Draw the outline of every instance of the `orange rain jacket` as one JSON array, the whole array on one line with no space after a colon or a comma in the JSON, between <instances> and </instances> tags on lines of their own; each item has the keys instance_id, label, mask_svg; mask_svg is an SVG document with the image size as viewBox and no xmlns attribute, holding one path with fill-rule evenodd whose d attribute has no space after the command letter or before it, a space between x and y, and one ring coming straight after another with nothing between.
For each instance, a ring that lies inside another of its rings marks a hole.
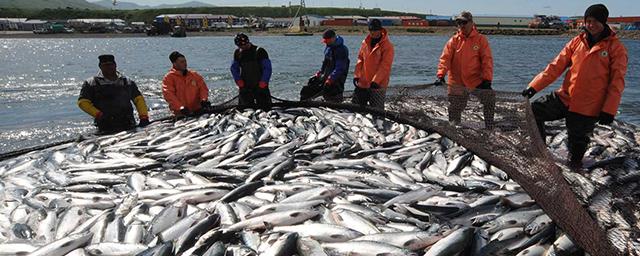
<instances>
[{"instance_id":1,"label":"orange rain jacket","mask_svg":"<svg viewBox=\"0 0 640 256\"><path fill-rule=\"evenodd\" d=\"M169 104L170 109L175 114L180 114L180 108L184 106L187 110L194 111L200 110L201 106L199 102L208 100L208 89L202 76L195 71L189 70L186 76L183 76L181 71L172 68L165 76L163 80L162 92L165 99Z\"/></svg>"},{"instance_id":2,"label":"orange rain jacket","mask_svg":"<svg viewBox=\"0 0 640 256\"><path fill-rule=\"evenodd\" d=\"M371 49L371 35L367 36L362 42L359 52L354 74L354 78L359 78L359 88L369 88L371 82L375 82L383 88L387 88L389 84L391 70L394 57L394 47L389 38L386 30L382 28L382 37L375 47Z\"/></svg>"},{"instance_id":3,"label":"orange rain jacket","mask_svg":"<svg viewBox=\"0 0 640 256\"><path fill-rule=\"evenodd\" d=\"M448 85L463 85L468 88L475 88L485 80L493 81L493 60L490 46L486 37L473 28L468 38L460 31L447 42L443 50L438 67L437 77L442 78L448 73Z\"/></svg>"},{"instance_id":4,"label":"orange rain jacket","mask_svg":"<svg viewBox=\"0 0 640 256\"><path fill-rule=\"evenodd\" d=\"M610 36L597 43L591 48L589 48L586 31L571 40L554 60L539 74L528 85L539 92L551 84L568 68L563 84L556 92L564 104L573 112L587 116L596 117L602 112L616 116L624 87L628 61L627 52L624 46L612 31Z\"/></svg>"}]
</instances>

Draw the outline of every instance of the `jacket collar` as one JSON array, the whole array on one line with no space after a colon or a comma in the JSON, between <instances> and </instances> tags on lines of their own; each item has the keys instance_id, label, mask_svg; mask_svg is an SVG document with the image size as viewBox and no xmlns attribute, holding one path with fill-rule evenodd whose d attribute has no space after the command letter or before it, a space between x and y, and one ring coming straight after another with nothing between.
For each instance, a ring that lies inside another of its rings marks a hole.
<instances>
[{"instance_id":1,"label":"jacket collar","mask_svg":"<svg viewBox=\"0 0 640 256\"><path fill-rule=\"evenodd\" d=\"M98 71L98 75L97 73L96 77L104 80L108 80L109 79L105 78L101 71ZM120 79L124 77L121 72L117 71L116 72L116 76L117 76L116 80Z\"/></svg>"},{"instance_id":2,"label":"jacket collar","mask_svg":"<svg viewBox=\"0 0 640 256\"><path fill-rule=\"evenodd\" d=\"M382 34L379 43L375 46L377 47L382 44L389 40L388 37L388 33L386 29L384 28L382 28ZM365 41L368 45L371 41L372 40L371 35L367 35Z\"/></svg>"},{"instance_id":3,"label":"jacket collar","mask_svg":"<svg viewBox=\"0 0 640 256\"><path fill-rule=\"evenodd\" d=\"M467 38L462 31L458 30L456 34L456 36L460 38L461 39L471 38L475 37L479 35L479 33L475 25Z\"/></svg>"}]
</instances>

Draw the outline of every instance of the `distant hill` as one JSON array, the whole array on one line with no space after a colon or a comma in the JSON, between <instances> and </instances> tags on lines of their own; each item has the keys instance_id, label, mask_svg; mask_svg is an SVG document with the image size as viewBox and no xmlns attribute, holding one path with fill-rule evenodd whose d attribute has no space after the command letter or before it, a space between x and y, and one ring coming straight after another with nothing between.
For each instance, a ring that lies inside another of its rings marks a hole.
<instances>
[{"instance_id":1,"label":"distant hill","mask_svg":"<svg viewBox=\"0 0 640 256\"><path fill-rule=\"evenodd\" d=\"M196 1L189 1L191 2L187 2L179 4L172 4L170 5L164 4L156 6L153 6L153 8L158 9L177 8L185 8L204 7L216 7L213 5Z\"/></svg>"},{"instance_id":2,"label":"distant hill","mask_svg":"<svg viewBox=\"0 0 640 256\"><path fill-rule=\"evenodd\" d=\"M126 10L143 9L150 9L151 7L147 5L140 5L135 3L129 2L124 2L118 1L116 7L116 9ZM101 0L103 1L93 2L93 3L101 6L110 9L114 6L112 5L113 1L111 0Z\"/></svg>"},{"instance_id":3,"label":"distant hill","mask_svg":"<svg viewBox=\"0 0 640 256\"><path fill-rule=\"evenodd\" d=\"M204 7L215 7L209 4L196 1L194 1L178 4L165 4L153 6L145 5L140 5L135 3L129 2L118 1L115 9L125 10L144 9L160 9L181 8ZM103 7L111 9L113 7L112 0L102 0L94 3Z\"/></svg>"},{"instance_id":4,"label":"distant hill","mask_svg":"<svg viewBox=\"0 0 640 256\"><path fill-rule=\"evenodd\" d=\"M0 8L30 9L43 9L47 8L51 9L62 8L95 9L104 9L103 7L96 4L90 3L84 0L0 0Z\"/></svg>"}]
</instances>

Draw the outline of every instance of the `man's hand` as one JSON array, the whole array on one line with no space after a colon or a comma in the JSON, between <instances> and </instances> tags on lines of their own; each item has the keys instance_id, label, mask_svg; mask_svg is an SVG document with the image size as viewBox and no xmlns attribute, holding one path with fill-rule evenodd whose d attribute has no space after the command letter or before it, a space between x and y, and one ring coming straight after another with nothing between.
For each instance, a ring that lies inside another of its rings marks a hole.
<instances>
[{"instance_id":1,"label":"man's hand","mask_svg":"<svg viewBox=\"0 0 640 256\"><path fill-rule=\"evenodd\" d=\"M614 120L614 116L610 114L605 112L601 112L599 118L599 123L603 125L607 125L608 126L612 124Z\"/></svg>"},{"instance_id":2,"label":"man's hand","mask_svg":"<svg viewBox=\"0 0 640 256\"><path fill-rule=\"evenodd\" d=\"M235 81L237 86L241 89L244 88L245 84L244 80L238 80L236 81Z\"/></svg>"},{"instance_id":3,"label":"man's hand","mask_svg":"<svg viewBox=\"0 0 640 256\"><path fill-rule=\"evenodd\" d=\"M434 86L443 86L446 82L444 78L445 77L438 77L433 83Z\"/></svg>"},{"instance_id":4,"label":"man's hand","mask_svg":"<svg viewBox=\"0 0 640 256\"><path fill-rule=\"evenodd\" d=\"M523 97L532 98L537 92L534 88L530 87L526 88L528 89L523 90L521 94L522 94Z\"/></svg>"}]
</instances>

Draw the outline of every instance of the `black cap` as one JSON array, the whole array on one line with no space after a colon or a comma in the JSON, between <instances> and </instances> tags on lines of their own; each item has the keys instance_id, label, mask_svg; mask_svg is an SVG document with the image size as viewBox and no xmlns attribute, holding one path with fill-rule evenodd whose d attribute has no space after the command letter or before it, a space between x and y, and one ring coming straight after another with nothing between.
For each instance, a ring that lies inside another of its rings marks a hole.
<instances>
[{"instance_id":1,"label":"black cap","mask_svg":"<svg viewBox=\"0 0 640 256\"><path fill-rule=\"evenodd\" d=\"M104 54L106 55L101 55L97 58L99 58L99 64L106 64L110 63L115 64L115 59L114 55L108 54Z\"/></svg>"},{"instance_id":2,"label":"black cap","mask_svg":"<svg viewBox=\"0 0 640 256\"><path fill-rule=\"evenodd\" d=\"M242 33L239 33L235 36L234 41L235 45L238 46L244 45L250 43L249 38L246 34Z\"/></svg>"},{"instance_id":3,"label":"black cap","mask_svg":"<svg viewBox=\"0 0 640 256\"><path fill-rule=\"evenodd\" d=\"M323 39L328 39L336 37L336 33L335 31L331 29L326 29L328 30L325 30L322 36Z\"/></svg>"},{"instance_id":4,"label":"black cap","mask_svg":"<svg viewBox=\"0 0 640 256\"><path fill-rule=\"evenodd\" d=\"M607 23L609 12L606 6L602 4L594 4L596 5L592 5L585 11L584 18L586 21L587 17L592 17L599 21L600 23L605 24Z\"/></svg>"},{"instance_id":5,"label":"black cap","mask_svg":"<svg viewBox=\"0 0 640 256\"><path fill-rule=\"evenodd\" d=\"M173 51L175 52L172 52L169 56L170 61L173 63L175 63L176 60L181 57L185 57L185 56L177 51Z\"/></svg>"},{"instance_id":6,"label":"black cap","mask_svg":"<svg viewBox=\"0 0 640 256\"><path fill-rule=\"evenodd\" d=\"M463 11L457 16L456 16L455 20L458 21L466 21L468 22L473 21L473 17L471 13L468 11Z\"/></svg>"},{"instance_id":7,"label":"black cap","mask_svg":"<svg viewBox=\"0 0 640 256\"><path fill-rule=\"evenodd\" d=\"M377 31L382 30L382 24L380 20L378 19L372 19L368 24L368 29L371 31Z\"/></svg>"}]
</instances>

